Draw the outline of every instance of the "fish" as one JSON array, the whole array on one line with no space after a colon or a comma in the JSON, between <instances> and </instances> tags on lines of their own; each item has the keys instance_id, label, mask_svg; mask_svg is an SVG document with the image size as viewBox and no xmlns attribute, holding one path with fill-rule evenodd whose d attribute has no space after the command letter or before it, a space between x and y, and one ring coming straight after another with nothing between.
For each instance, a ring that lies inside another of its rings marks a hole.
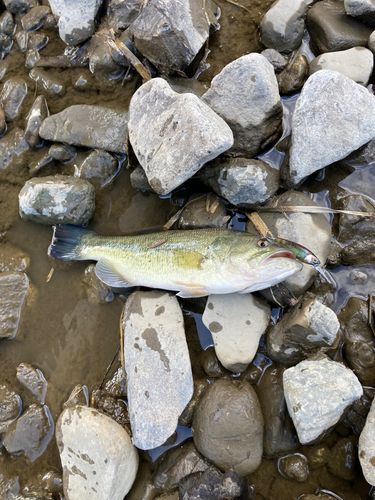
<instances>
[{"instance_id":1,"label":"fish","mask_svg":"<svg viewBox=\"0 0 375 500\"><path fill-rule=\"evenodd\" d=\"M107 285L114 288L124 288L138 286L174 291L181 298L203 297L212 294L249 293L264 289L281 282L302 269L302 263L296 260L293 252L263 238L259 238L248 233L223 229L202 229L161 231L152 233L120 236L101 236L88 229L70 225L56 225L54 229L53 237L47 253L52 257L66 261L96 261L95 271L98 278Z\"/></svg>"}]
</instances>

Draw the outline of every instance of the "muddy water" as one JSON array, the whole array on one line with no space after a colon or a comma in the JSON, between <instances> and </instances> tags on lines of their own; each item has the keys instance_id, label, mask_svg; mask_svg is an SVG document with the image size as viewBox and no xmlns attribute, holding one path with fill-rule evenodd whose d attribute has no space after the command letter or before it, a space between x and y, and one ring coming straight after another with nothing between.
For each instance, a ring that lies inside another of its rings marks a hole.
<instances>
[{"instance_id":1,"label":"muddy water","mask_svg":"<svg viewBox=\"0 0 375 500\"><path fill-rule=\"evenodd\" d=\"M26 407L31 401L29 395L15 380L16 368L20 362L28 362L42 370L48 382L47 402L55 422L64 403L76 383L85 384L90 388L100 384L119 347L119 320L123 302L122 297L117 297L112 304L94 305L87 300L82 282L85 263L62 264L50 261L46 253L51 237L51 228L21 221L18 216L17 194L28 176L27 164L19 164L10 177L0 181L0 234L6 231L5 237L0 242L0 247L8 242L23 250L30 256L31 264L28 273L32 286L32 294L25 310L19 334L15 340L2 342L0 347L1 381L8 383L21 395ZM127 109L130 97L139 83L137 77L123 85L95 80L87 69L49 70L50 75L58 77L68 89L64 97L48 96L30 79L24 65L24 56L15 47L5 61L10 66L6 78L17 75L27 79L30 90L24 108L24 115L12 125L23 127L24 118L36 95L44 93L51 113L57 112L72 104L100 104L119 109ZM161 226L175 209L171 200L162 200L155 195L136 192L131 188L127 171L123 169L113 184L98 194L96 215L90 226L102 234L120 234L135 231L147 227ZM273 0L240 0L241 4L252 11L251 15L246 11L223 0L218 0L222 9L221 30L210 39L208 61L212 66L199 78L205 85L225 64L246 53L260 50L257 25ZM301 494L315 492L323 485L348 500L366 497L368 487L359 473L356 481L352 483L338 479L323 468L312 473L308 483L300 484L285 480L278 474L274 460L264 460L261 467L252 475L251 482L255 484L258 498L288 500ZM18 475L23 486L33 480L38 482L38 475L52 469L59 471L60 467L56 446L53 439L42 457L31 464L21 457L12 458L0 452L0 471L12 476ZM193 314L186 315L187 334L195 376L203 377L202 369L197 361L200 348ZM42 55L56 55L62 53L64 46L54 33L50 33L50 44L42 51ZM72 88L73 82L84 73L92 83L92 88L83 92ZM44 168L40 175L47 175L59 172L73 173L74 166L51 165ZM35 161L47 148L29 154L29 162ZM326 187L319 183L310 187L314 191L321 191ZM329 437L329 444L333 444L340 435L334 434ZM46 280L53 266L54 270L51 280ZM336 181L333 169L331 183ZM346 175L339 175L340 181ZM205 348L210 342L206 339Z\"/></svg>"}]
</instances>

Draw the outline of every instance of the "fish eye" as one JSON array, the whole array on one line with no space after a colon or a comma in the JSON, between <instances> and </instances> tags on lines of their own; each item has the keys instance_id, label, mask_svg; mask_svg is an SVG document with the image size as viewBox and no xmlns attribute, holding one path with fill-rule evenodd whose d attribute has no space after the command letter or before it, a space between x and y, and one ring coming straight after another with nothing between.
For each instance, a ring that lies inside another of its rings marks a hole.
<instances>
[{"instance_id":1,"label":"fish eye","mask_svg":"<svg viewBox=\"0 0 375 500\"><path fill-rule=\"evenodd\" d=\"M259 241L258 239L257 246L258 246L262 248L265 248L269 246L269 242L265 239L260 239Z\"/></svg>"}]
</instances>

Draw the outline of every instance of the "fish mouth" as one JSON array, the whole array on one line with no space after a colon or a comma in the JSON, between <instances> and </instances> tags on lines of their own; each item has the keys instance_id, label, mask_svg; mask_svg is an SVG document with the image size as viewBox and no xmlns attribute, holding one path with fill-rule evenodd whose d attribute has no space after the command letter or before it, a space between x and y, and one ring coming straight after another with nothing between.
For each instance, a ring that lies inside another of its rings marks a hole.
<instances>
[{"instance_id":1,"label":"fish mouth","mask_svg":"<svg viewBox=\"0 0 375 500\"><path fill-rule=\"evenodd\" d=\"M272 254L265 259L267 262L269 259L278 258L286 258L295 259L295 255L291 252L287 250L279 250L281 251L277 251Z\"/></svg>"}]
</instances>

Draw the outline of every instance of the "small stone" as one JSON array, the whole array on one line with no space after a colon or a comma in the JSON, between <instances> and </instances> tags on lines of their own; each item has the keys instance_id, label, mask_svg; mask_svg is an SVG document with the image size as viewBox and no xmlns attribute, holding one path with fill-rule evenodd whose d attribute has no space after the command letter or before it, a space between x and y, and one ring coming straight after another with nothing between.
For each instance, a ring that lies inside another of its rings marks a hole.
<instances>
[{"instance_id":1,"label":"small stone","mask_svg":"<svg viewBox=\"0 0 375 500\"><path fill-rule=\"evenodd\" d=\"M277 0L266 13L263 18L260 25L261 33L261 42L267 47L276 49L282 52L290 52L299 47L302 41L305 24L304 19L308 8L313 2L313 0Z\"/></svg>"},{"instance_id":2,"label":"small stone","mask_svg":"<svg viewBox=\"0 0 375 500\"><path fill-rule=\"evenodd\" d=\"M351 481L355 480L357 471L357 443L355 438L352 436L340 439L332 448L330 458L328 462L328 468L332 474L339 478L347 481Z\"/></svg>"},{"instance_id":3,"label":"small stone","mask_svg":"<svg viewBox=\"0 0 375 500\"><path fill-rule=\"evenodd\" d=\"M277 324L270 329L267 336L267 352L269 357L274 360L289 366L297 363L315 353L323 348L328 348L333 345L336 340L340 324L336 315L332 310L324 305L314 296L306 295L301 303L293 309L287 312Z\"/></svg>"},{"instance_id":4,"label":"small stone","mask_svg":"<svg viewBox=\"0 0 375 500\"><path fill-rule=\"evenodd\" d=\"M71 145L83 146L121 153L126 153L127 121L127 113L121 113L101 106L89 105L74 105L65 109L61 112L53 115L44 120L40 129L40 136L45 139L55 141L64 142Z\"/></svg>"},{"instance_id":5,"label":"small stone","mask_svg":"<svg viewBox=\"0 0 375 500\"><path fill-rule=\"evenodd\" d=\"M0 474L0 498L7 500L12 500L15 498L17 498L20 492L20 487L19 478L17 477L6 478L1 472Z\"/></svg>"},{"instance_id":6,"label":"small stone","mask_svg":"<svg viewBox=\"0 0 375 500\"><path fill-rule=\"evenodd\" d=\"M246 480L233 471L222 473L213 467L209 467L206 471L200 473L192 474L180 482L179 488L180 496L177 498L184 500L223 499L230 500L250 498L248 485Z\"/></svg>"},{"instance_id":7,"label":"small stone","mask_svg":"<svg viewBox=\"0 0 375 500\"><path fill-rule=\"evenodd\" d=\"M216 355L224 367L235 373L244 371L253 359L257 351L260 338L264 333L268 325L270 319L271 313L270 309L266 302L262 301L251 294L231 294L227 295L209 295L207 302L202 318L203 323L210 331L213 337Z\"/></svg>"},{"instance_id":8,"label":"small stone","mask_svg":"<svg viewBox=\"0 0 375 500\"><path fill-rule=\"evenodd\" d=\"M68 45L77 45L85 41L93 34L95 26L94 21L102 0L75 0L73 9L69 1L65 0L49 0L49 1L53 14L59 18L58 25L60 38Z\"/></svg>"},{"instance_id":9,"label":"small stone","mask_svg":"<svg viewBox=\"0 0 375 500\"><path fill-rule=\"evenodd\" d=\"M234 205L248 208L267 201L276 193L279 188L279 171L273 168L263 161L252 159L235 157L237 158L221 158L213 161L204 168L202 172L204 179L215 192Z\"/></svg>"},{"instance_id":10,"label":"small stone","mask_svg":"<svg viewBox=\"0 0 375 500\"><path fill-rule=\"evenodd\" d=\"M308 175L345 157L372 139L375 135L375 98L368 90L357 84L350 79L334 71L321 70L309 77L297 101L292 120L292 140L291 144L288 176L292 184L297 184ZM339 122L340 128L336 127Z\"/></svg>"},{"instance_id":11,"label":"small stone","mask_svg":"<svg viewBox=\"0 0 375 500\"><path fill-rule=\"evenodd\" d=\"M61 80L57 78L52 76L49 72L41 68L33 67L29 73L29 77L42 87L48 94L52 95L63 96L66 91L65 87L61 81Z\"/></svg>"},{"instance_id":12,"label":"small stone","mask_svg":"<svg viewBox=\"0 0 375 500\"><path fill-rule=\"evenodd\" d=\"M365 425L359 438L358 451L359 458L363 474L366 480L370 485L375 486L375 399L374 399L367 417Z\"/></svg>"},{"instance_id":13,"label":"small stone","mask_svg":"<svg viewBox=\"0 0 375 500\"><path fill-rule=\"evenodd\" d=\"M261 462L263 449L263 418L258 399L254 390L247 382L239 382L221 379L209 386L202 398L195 412L193 424L193 440L199 452L221 469L226 470L230 468L242 476L246 476L258 468Z\"/></svg>"},{"instance_id":14,"label":"small stone","mask_svg":"<svg viewBox=\"0 0 375 500\"><path fill-rule=\"evenodd\" d=\"M85 270L83 281L88 300L94 304L103 304L112 302L114 299L114 294L110 287L105 284L96 276L95 269L95 264L90 264Z\"/></svg>"},{"instance_id":15,"label":"small stone","mask_svg":"<svg viewBox=\"0 0 375 500\"><path fill-rule=\"evenodd\" d=\"M217 197L211 193L201 196L192 196L185 205L185 206L178 221L178 228L183 229L187 229L211 227L222 228L227 226L230 216L228 216L226 208L223 202Z\"/></svg>"},{"instance_id":16,"label":"small stone","mask_svg":"<svg viewBox=\"0 0 375 500\"><path fill-rule=\"evenodd\" d=\"M362 383L367 386L375 386L375 339L369 321L369 315L368 302L352 296L340 314L340 319L344 340L344 346L343 350L346 361L348 365L354 372Z\"/></svg>"},{"instance_id":17,"label":"small stone","mask_svg":"<svg viewBox=\"0 0 375 500\"><path fill-rule=\"evenodd\" d=\"M21 363L17 368L17 380L25 387L35 396L38 401L44 404L47 391L47 386L48 384L41 370L34 368L31 364L27 363Z\"/></svg>"},{"instance_id":18,"label":"small stone","mask_svg":"<svg viewBox=\"0 0 375 500\"><path fill-rule=\"evenodd\" d=\"M9 426L5 434L3 443L9 454L16 454L23 453L32 463L43 454L54 434L54 423L49 409L46 405L32 404L18 419Z\"/></svg>"},{"instance_id":19,"label":"small stone","mask_svg":"<svg viewBox=\"0 0 375 500\"><path fill-rule=\"evenodd\" d=\"M73 389L68 398L63 405L64 409L70 407L74 407L78 405L89 406L89 393L88 389L86 385L77 384Z\"/></svg>"},{"instance_id":20,"label":"small stone","mask_svg":"<svg viewBox=\"0 0 375 500\"><path fill-rule=\"evenodd\" d=\"M365 425L367 415L368 415L371 405L375 395L375 388L363 386L363 394L361 398L353 403L350 408L346 410L342 418L340 423L343 423L346 427L350 428L355 436L359 436L361 433Z\"/></svg>"},{"instance_id":21,"label":"small stone","mask_svg":"<svg viewBox=\"0 0 375 500\"><path fill-rule=\"evenodd\" d=\"M111 379L106 382L104 388L107 392L113 396L118 397L126 397L127 393L127 382L126 375L124 370L121 366L114 374Z\"/></svg>"},{"instance_id":22,"label":"small stone","mask_svg":"<svg viewBox=\"0 0 375 500\"><path fill-rule=\"evenodd\" d=\"M92 74L101 79L116 80L122 79L125 75L125 71L128 66L127 60L126 59L120 67L114 59L114 52L109 42L114 40L113 32L107 29L103 29L95 33L95 34L90 41L88 54L89 58L89 68Z\"/></svg>"},{"instance_id":23,"label":"small stone","mask_svg":"<svg viewBox=\"0 0 375 500\"><path fill-rule=\"evenodd\" d=\"M4 4L7 10L13 14L22 14L28 11L37 5L37 0L4 0Z\"/></svg>"},{"instance_id":24,"label":"small stone","mask_svg":"<svg viewBox=\"0 0 375 500\"><path fill-rule=\"evenodd\" d=\"M175 296L162 292L153 291L151 292L135 292L130 295L125 305L122 323L124 338L125 369L127 375L128 405L134 444L141 449L150 449L162 445L176 430L178 418L193 395L193 383L190 360L184 330L182 312Z\"/></svg>"},{"instance_id":25,"label":"small stone","mask_svg":"<svg viewBox=\"0 0 375 500\"><path fill-rule=\"evenodd\" d=\"M51 8L47 5L37 5L28 11L21 19L21 25L25 31L33 31L37 30L43 26L45 18L51 13Z\"/></svg>"},{"instance_id":26,"label":"small stone","mask_svg":"<svg viewBox=\"0 0 375 500\"><path fill-rule=\"evenodd\" d=\"M322 69L336 71L362 85L367 85L372 74L374 63L374 55L369 49L362 47L354 47L350 49L341 51L322 54L311 61L310 66L310 75Z\"/></svg>"},{"instance_id":27,"label":"small stone","mask_svg":"<svg viewBox=\"0 0 375 500\"><path fill-rule=\"evenodd\" d=\"M30 149L22 130L16 127L6 134L6 136L0 140L0 173L14 170L14 167L21 164L24 168L24 163L26 155L25 153Z\"/></svg>"},{"instance_id":28,"label":"small stone","mask_svg":"<svg viewBox=\"0 0 375 500\"><path fill-rule=\"evenodd\" d=\"M233 131L234 139L234 145L231 151L242 154L250 158L275 141L281 131L282 121L282 109L277 81L273 67L264 56L257 53L251 53L237 59L229 64L212 80L210 88L201 98L219 115L226 121Z\"/></svg>"},{"instance_id":29,"label":"small stone","mask_svg":"<svg viewBox=\"0 0 375 500\"><path fill-rule=\"evenodd\" d=\"M304 246L314 253L320 260L321 264L324 265L330 252L331 238L331 228L324 214L290 213L286 215L281 213L265 213L262 213L263 220L271 232L276 237L286 239L300 244ZM283 282L287 289L297 296L305 292L311 284L317 272L310 266L304 264L302 270L298 272ZM308 196L302 192L294 191L288 191L274 198L267 206L273 207L282 206L319 206ZM254 232L253 226L249 223L246 229L250 232Z\"/></svg>"},{"instance_id":30,"label":"small stone","mask_svg":"<svg viewBox=\"0 0 375 500\"><path fill-rule=\"evenodd\" d=\"M15 26L14 20L12 14L8 11L6 11L1 14L0 19L0 32L3 33L7 35L13 35Z\"/></svg>"},{"instance_id":31,"label":"small stone","mask_svg":"<svg viewBox=\"0 0 375 500\"><path fill-rule=\"evenodd\" d=\"M119 398L109 394L105 391L96 389L92 393L91 398L92 404L91 406L95 408L111 418L126 429L128 428L130 422L129 417L127 406L125 401Z\"/></svg>"},{"instance_id":32,"label":"small stone","mask_svg":"<svg viewBox=\"0 0 375 500\"><path fill-rule=\"evenodd\" d=\"M48 105L46 99L43 95L39 95L35 100L26 118L25 123L25 138L29 145L33 148L40 146L42 143L39 133L40 127L44 119L49 116Z\"/></svg>"},{"instance_id":33,"label":"small stone","mask_svg":"<svg viewBox=\"0 0 375 500\"><path fill-rule=\"evenodd\" d=\"M278 458L277 466L279 473L284 477L291 480L299 482L304 482L308 480L309 474L309 468L308 461L306 457L300 453L296 453Z\"/></svg>"},{"instance_id":34,"label":"small stone","mask_svg":"<svg viewBox=\"0 0 375 500\"><path fill-rule=\"evenodd\" d=\"M191 441L182 445L182 446L169 451L163 458L156 470L154 476L154 483L157 488L161 490L171 490L179 486L180 483L185 477L195 473L202 472L209 468L208 462L200 455Z\"/></svg>"},{"instance_id":35,"label":"small stone","mask_svg":"<svg viewBox=\"0 0 375 500\"><path fill-rule=\"evenodd\" d=\"M375 6L373 0L344 0L344 4L346 13L350 16L356 18L360 21L373 27L375 26Z\"/></svg>"},{"instance_id":36,"label":"small stone","mask_svg":"<svg viewBox=\"0 0 375 500\"><path fill-rule=\"evenodd\" d=\"M133 188L144 192L147 191L152 191L152 189L147 179L146 173L145 172L142 167L138 165L135 169L131 171L130 176L130 181Z\"/></svg>"},{"instance_id":37,"label":"small stone","mask_svg":"<svg viewBox=\"0 0 375 500\"><path fill-rule=\"evenodd\" d=\"M221 378L228 373L218 360L217 356L213 347L209 347L202 351L200 357L200 363L207 377L212 378Z\"/></svg>"},{"instance_id":38,"label":"small stone","mask_svg":"<svg viewBox=\"0 0 375 500\"><path fill-rule=\"evenodd\" d=\"M145 172L152 189L159 194L167 194L187 180L199 170L203 165L231 147L233 143L233 135L227 124L213 111L197 97L191 93L178 94L172 90L166 81L160 78L154 78L140 87L132 97L129 110L129 138L135 154Z\"/></svg>"},{"instance_id":39,"label":"small stone","mask_svg":"<svg viewBox=\"0 0 375 500\"><path fill-rule=\"evenodd\" d=\"M48 153L52 159L63 162L69 162L73 160L76 156L77 152L75 148L66 144L54 144L49 148L49 152Z\"/></svg>"},{"instance_id":40,"label":"small stone","mask_svg":"<svg viewBox=\"0 0 375 500\"><path fill-rule=\"evenodd\" d=\"M2 90L0 94L0 102L4 110L7 121L12 121L16 119L19 115L24 101L27 95L28 89L27 83L24 79L17 77L12 77L5 82L3 86Z\"/></svg>"},{"instance_id":41,"label":"small stone","mask_svg":"<svg viewBox=\"0 0 375 500\"><path fill-rule=\"evenodd\" d=\"M330 451L329 447L325 444L315 444L317 445L308 446L305 451L308 461L309 465L311 469L318 469L322 467L327 464L330 458Z\"/></svg>"},{"instance_id":42,"label":"small stone","mask_svg":"<svg viewBox=\"0 0 375 500\"><path fill-rule=\"evenodd\" d=\"M138 455L129 435L125 429L110 418L95 409L77 405L64 410L60 416L56 425L56 438L63 470L63 487L65 497L71 500L81 500L89 494L91 498L101 499L122 500L130 489L135 479L138 467Z\"/></svg>"},{"instance_id":43,"label":"small stone","mask_svg":"<svg viewBox=\"0 0 375 500\"><path fill-rule=\"evenodd\" d=\"M22 400L20 396L13 391L6 385L2 384L0 387L0 434L5 432L12 422L18 418L21 413L22 409Z\"/></svg>"},{"instance_id":44,"label":"small stone","mask_svg":"<svg viewBox=\"0 0 375 500\"><path fill-rule=\"evenodd\" d=\"M184 425L182 426L190 427L192 423L194 414L197 406L200 400L208 386L208 381L204 379L194 379L194 392L192 397L190 401L184 410L179 419L179 425Z\"/></svg>"},{"instance_id":45,"label":"small stone","mask_svg":"<svg viewBox=\"0 0 375 500\"><path fill-rule=\"evenodd\" d=\"M26 274L22 272L7 272L5 273L0 273L0 339L13 339L17 334L29 288L29 280Z\"/></svg>"},{"instance_id":46,"label":"small stone","mask_svg":"<svg viewBox=\"0 0 375 500\"><path fill-rule=\"evenodd\" d=\"M208 38L211 26L216 27L219 11L214 2L208 1L204 3L200 0L180 0L176 10L176 4L167 0L154 0L144 5L139 14L132 23L130 29L136 48L162 73L184 72L198 54Z\"/></svg>"},{"instance_id":47,"label":"small stone","mask_svg":"<svg viewBox=\"0 0 375 500\"><path fill-rule=\"evenodd\" d=\"M284 369L276 366L268 366L262 373L257 385L257 391L264 418L265 427L264 432L264 453L269 457L277 456L282 453L295 449L299 443L291 420L288 413L284 396L282 378Z\"/></svg>"},{"instance_id":48,"label":"small stone","mask_svg":"<svg viewBox=\"0 0 375 500\"><path fill-rule=\"evenodd\" d=\"M371 33L371 29L360 22L351 17L346 15L343 2L339 0L324 0L315 3L307 12L307 25L314 51L319 54L327 52L339 51L348 49L359 46L367 46L368 39Z\"/></svg>"},{"instance_id":49,"label":"small stone","mask_svg":"<svg viewBox=\"0 0 375 500\"><path fill-rule=\"evenodd\" d=\"M361 396L363 392L362 386L352 371L343 365L327 358L316 360L306 360L286 370L283 375L283 381L285 397L289 413L295 426L301 444L310 443L319 437L325 431L329 429L337 423L345 409Z\"/></svg>"},{"instance_id":50,"label":"small stone","mask_svg":"<svg viewBox=\"0 0 375 500\"><path fill-rule=\"evenodd\" d=\"M68 176L61 176L57 175L31 179L25 183L19 194L19 210L21 218L45 224L71 224L84 225L90 220L94 213L95 207L95 191L93 186L88 181Z\"/></svg>"},{"instance_id":51,"label":"small stone","mask_svg":"<svg viewBox=\"0 0 375 500\"><path fill-rule=\"evenodd\" d=\"M286 67L288 63L288 59L286 57L276 50L271 48L272 49L266 49L261 52L261 56L262 55L271 63L274 68L275 72L277 73L281 71Z\"/></svg>"},{"instance_id":52,"label":"small stone","mask_svg":"<svg viewBox=\"0 0 375 500\"><path fill-rule=\"evenodd\" d=\"M35 52L40 51L48 45L49 39L48 35L44 33L30 33L28 40L27 49L31 52Z\"/></svg>"},{"instance_id":53,"label":"small stone","mask_svg":"<svg viewBox=\"0 0 375 500\"><path fill-rule=\"evenodd\" d=\"M302 88L305 81L308 75L309 71L309 64L307 58L303 55L300 54L293 58L287 66L277 77L278 82L281 95L288 95L294 93L298 91Z\"/></svg>"},{"instance_id":54,"label":"small stone","mask_svg":"<svg viewBox=\"0 0 375 500\"><path fill-rule=\"evenodd\" d=\"M110 153L100 150L94 150L89 154L75 172L75 176L89 181L98 189L105 187L114 179L118 170L118 162Z\"/></svg>"}]
</instances>

